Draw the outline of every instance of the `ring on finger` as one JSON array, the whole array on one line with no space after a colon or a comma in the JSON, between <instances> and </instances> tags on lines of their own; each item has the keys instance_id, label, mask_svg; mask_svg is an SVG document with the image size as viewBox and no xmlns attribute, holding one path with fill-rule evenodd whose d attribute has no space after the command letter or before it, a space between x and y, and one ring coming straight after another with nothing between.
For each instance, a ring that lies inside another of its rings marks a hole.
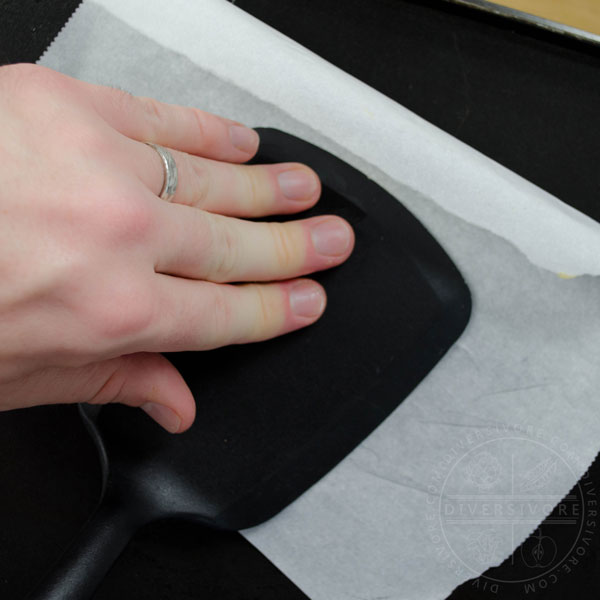
<instances>
[{"instance_id":1,"label":"ring on finger","mask_svg":"<svg viewBox=\"0 0 600 600\"><path fill-rule=\"evenodd\" d=\"M146 144L152 147L159 155L162 161L164 168L164 179L162 188L158 196L165 201L171 201L175 194L178 183L178 173L176 163L170 151L162 146L150 142L146 142Z\"/></svg>"}]
</instances>

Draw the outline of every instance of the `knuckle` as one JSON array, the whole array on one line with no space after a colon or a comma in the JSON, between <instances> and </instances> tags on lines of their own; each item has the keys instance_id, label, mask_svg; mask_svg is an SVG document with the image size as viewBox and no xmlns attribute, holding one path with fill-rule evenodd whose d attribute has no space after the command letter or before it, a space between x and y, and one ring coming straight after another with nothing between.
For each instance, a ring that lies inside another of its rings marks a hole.
<instances>
[{"instance_id":1,"label":"knuckle","mask_svg":"<svg viewBox=\"0 0 600 600\"><path fill-rule=\"evenodd\" d=\"M81 126L76 128L65 128L56 132L54 135L60 145L65 148L69 148L71 152L76 153L81 157L90 158L94 159L100 157L105 158L113 156L115 147L114 140L102 129L86 126Z\"/></svg>"},{"instance_id":2,"label":"knuckle","mask_svg":"<svg viewBox=\"0 0 600 600\"><path fill-rule=\"evenodd\" d=\"M109 333L114 334L119 339L138 335L147 330L154 320L155 311L152 303L137 296L129 309L123 312L119 311L119 316L113 321L114 325L109 329Z\"/></svg>"},{"instance_id":3,"label":"knuckle","mask_svg":"<svg viewBox=\"0 0 600 600\"><path fill-rule=\"evenodd\" d=\"M287 271L294 267L297 260L297 249L294 245L289 235L288 231L283 224L277 223L269 223L268 225L273 242L273 246L277 268Z\"/></svg>"},{"instance_id":4,"label":"knuckle","mask_svg":"<svg viewBox=\"0 0 600 600\"><path fill-rule=\"evenodd\" d=\"M245 333L243 341L247 342L264 340L277 334L280 330L283 316L282 309L281 298L280 294L274 292L274 287L269 285L259 284L246 284L245 287L253 296L254 308L252 321L248 323L248 327Z\"/></svg>"},{"instance_id":5,"label":"knuckle","mask_svg":"<svg viewBox=\"0 0 600 600\"><path fill-rule=\"evenodd\" d=\"M263 202L266 195L261 185L257 170L252 168L242 168L240 171L245 180L246 196L249 200L253 208L258 209Z\"/></svg>"},{"instance_id":6,"label":"knuckle","mask_svg":"<svg viewBox=\"0 0 600 600\"><path fill-rule=\"evenodd\" d=\"M138 103L145 117L155 125L160 126L163 122L165 116L162 104L158 101L149 97L133 97Z\"/></svg>"},{"instance_id":7,"label":"knuckle","mask_svg":"<svg viewBox=\"0 0 600 600\"><path fill-rule=\"evenodd\" d=\"M193 108L189 109L193 128L195 129L195 137L201 141L206 141L206 127L205 122L206 116L201 110Z\"/></svg>"},{"instance_id":8,"label":"knuckle","mask_svg":"<svg viewBox=\"0 0 600 600\"><path fill-rule=\"evenodd\" d=\"M36 71L36 66L29 63L17 63L3 66L0 69L0 77L3 82L28 82Z\"/></svg>"},{"instance_id":9,"label":"knuckle","mask_svg":"<svg viewBox=\"0 0 600 600\"><path fill-rule=\"evenodd\" d=\"M205 162L188 154L184 154L184 159L183 170L190 174L190 182L182 187L190 190L190 200L191 204L199 208L203 206L211 195L211 171L207 166Z\"/></svg>"},{"instance_id":10,"label":"knuckle","mask_svg":"<svg viewBox=\"0 0 600 600\"><path fill-rule=\"evenodd\" d=\"M155 312L154 304L144 288L137 285L123 283L119 289L111 294L110 301L101 303L97 302L91 309L88 317L97 336L110 346L116 341L131 338L147 330L154 320Z\"/></svg>"},{"instance_id":11,"label":"knuckle","mask_svg":"<svg viewBox=\"0 0 600 600\"><path fill-rule=\"evenodd\" d=\"M18 63L0 68L0 75L2 83L9 86L8 93L26 108L47 98L49 93L64 92L69 88L71 79L51 69L30 63Z\"/></svg>"},{"instance_id":12,"label":"knuckle","mask_svg":"<svg viewBox=\"0 0 600 600\"><path fill-rule=\"evenodd\" d=\"M107 96L107 102L111 103L117 114L130 114L135 108L134 103L138 100L135 96L126 90L116 86L111 85L106 87L108 87L110 92Z\"/></svg>"},{"instance_id":13,"label":"knuckle","mask_svg":"<svg viewBox=\"0 0 600 600\"><path fill-rule=\"evenodd\" d=\"M84 331L74 331L67 335L63 332L59 335L55 336L56 341L46 344L43 348L42 359L44 366L49 366L75 368L95 362L97 359L96 350L91 351L89 343L89 332Z\"/></svg>"},{"instance_id":14,"label":"knuckle","mask_svg":"<svg viewBox=\"0 0 600 600\"><path fill-rule=\"evenodd\" d=\"M16 64L0 68L0 85L2 89L0 100L6 103L11 112L36 124L35 135L39 136L47 131L57 132L59 129L56 125L60 118L70 116L68 107L70 103L67 95L72 85L72 80L61 74L47 68L29 64Z\"/></svg>"},{"instance_id":15,"label":"knuckle","mask_svg":"<svg viewBox=\"0 0 600 600\"><path fill-rule=\"evenodd\" d=\"M233 333L232 330L234 319L234 314L232 305L222 286L214 286L214 295L212 299L211 310L211 320L213 331L213 335L214 339L225 340L226 344L231 338Z\"/></svg>"},{"instance_id":16,"label":"knuckle","mask_svg":"<svg viewBox=\"0 0 600 600\"><path fill-rule=\"evenodd\" d=\"M239 241L233 231L227 226L213 227L213 231L211 247L211 251L213 258L212 278L216 281L221 282L230 282L234 280L239 262L239 258L240 250Z\"/></svg>"},{"instance_id":17,"label":"knuckle","mask_svg":"<svg viewBox=\"0 0 600 600\"><path fill-rule=\"evenodd\" d=\"M37 81L40 77L49 75L54 72L34 64L28 63L14 63L16 64L5 65L0 68L0 76L5 80L11 80L23 85Z\"/></svg>"},{"instance_id":18,"label":"knuckle","mask_svg":"<svg viewBox=\"0 0 600 600\"><path fill-rule=\"evenodd\" d=\"M113 402L118 402L121 396L127 380L127 371L120 366L119 365L117 368L111 371L109 375L105 378L104 382L85 403L90 404L105 404Z\"/></svg>"},{"instance_id":19,"label":"knuckle","mask_svg":"<svg viewBox=\"0 0 600 600\"><path fill-rule=\"evenodd\" d=\"M124 193L122 196L108 192L104 197L100 197L99 201L94 203L94 207L88 217L93 220L93 226L101 229L101 236L113 243L121 244L142 243L151 237L154 227L154 217L151 208L143 199Z\"/></svg>"},{"instance_id":20,"label":"knuckle","mask_svg":"<svg viewBox=\"0 0 600 600\"><path fill-rule=\"evenodd\" d=\"M254 288L257 299L257 307L254 331L254 336L257 340L261 338L271 329L270 324L275 314L276 308L269 294L267 294L264 286L254 284Z\"/></svg>"},{"instance_id":21,"label":"knuckle","mask_svg":"<svg viewBox=\"0 0 600 600\"><path fill-rule=\"evenodd\" d=\"M118 228L118 232L121 238L128 240L135 241L146 239L152 228L153 220L150 209L142 202L124 202L119 205L116 211L119 224Z\"/></svg>"}]
</instances>

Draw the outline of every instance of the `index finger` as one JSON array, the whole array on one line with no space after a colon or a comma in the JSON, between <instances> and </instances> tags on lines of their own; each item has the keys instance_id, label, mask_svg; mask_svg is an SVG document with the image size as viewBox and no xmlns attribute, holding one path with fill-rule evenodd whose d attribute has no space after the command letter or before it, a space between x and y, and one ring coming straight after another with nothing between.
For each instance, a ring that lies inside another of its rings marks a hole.
<instances>
[{"instance_id":1,"label":"index finger","mask_svg":"<svg viewBox=\"0 0 600 600\"><path fill-rule=\"evenodd\" d=\"M254 130L234 121L194 108L160 102L152 98L132 95L122 90L91 84L85 84L93 88L91 96L94 107L100 116L110 125L125 136L138 141L154 143L191 154L228 162L244 162L252 158L258 149L259 137Z\"/></svg>"}]
</instances>

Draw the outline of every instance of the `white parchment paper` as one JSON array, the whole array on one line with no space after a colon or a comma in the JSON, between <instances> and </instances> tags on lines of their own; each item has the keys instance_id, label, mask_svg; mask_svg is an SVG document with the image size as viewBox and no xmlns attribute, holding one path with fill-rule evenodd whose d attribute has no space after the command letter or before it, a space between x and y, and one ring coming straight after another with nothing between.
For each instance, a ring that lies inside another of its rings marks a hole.
<instances>
[{"instance_id":1,"label":"white parchment paper","mask_svg":"<svg viewBox=\"0 0 600 600\"><path fill-rule=\"evenodd\" d=\"M314 600L364 598L413 599L444 598L457 585L499 563L537 527L582 475L600 447L600 369L600 228L597 224L221 0L164 3L133 0L85 2L41 60L42 64L92 82L112 85L170 102L192 105L258 126L275 126L316 143L362 170L407 206L441 242L463 273L473 293L474 313L465 334L421 385L367 440L321 481L271 521L243 533ZM579 520L569 525L577 542ZM542 572L532 568L532 582Z\"/></svg>"}]
</instances>

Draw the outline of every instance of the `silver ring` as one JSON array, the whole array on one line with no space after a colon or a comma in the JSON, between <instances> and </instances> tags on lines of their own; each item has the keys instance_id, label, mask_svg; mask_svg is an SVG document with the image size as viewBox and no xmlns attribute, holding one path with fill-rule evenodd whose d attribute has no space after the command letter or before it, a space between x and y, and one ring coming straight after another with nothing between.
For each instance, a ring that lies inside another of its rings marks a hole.
<instances>
[{"instance_id":1,"label":"silver ring","mask_svg":"<svg viewBox=\"0 0 600 600\"><path fill-rule=\"evenodd\" d=\"M173 157L169 150L157 144L146 142L146 144L152 147L158 153L162 160L164 168L164 179L162 189L158 196L165 201L171 201L175 194L178 183L178 175L177 166Z\"/></svg>"}]
</instances>

